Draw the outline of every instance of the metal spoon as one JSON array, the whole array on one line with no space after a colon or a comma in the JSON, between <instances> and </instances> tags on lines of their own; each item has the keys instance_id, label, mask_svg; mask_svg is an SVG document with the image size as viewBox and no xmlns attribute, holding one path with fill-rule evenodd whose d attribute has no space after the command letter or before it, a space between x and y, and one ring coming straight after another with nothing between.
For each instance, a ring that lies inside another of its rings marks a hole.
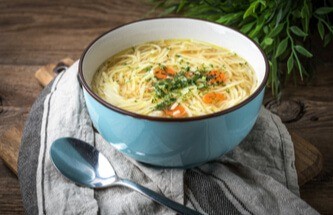
<instances>
[{"instance_id":1,"label":"metal spoon","mask_svg":"<svg viewBox=\"0 0 333 215\"><path fill-rule=\"evenodd\" d=\"M120 178L116 174L113 168L107 158L95 148L87 143L78 139L72 138L60 138L52 143L50 151L50 156L56 168L68 179L78 184L92 188L104 188L118 185L127 187L136 191L150 198L156 202L169 208L181 214L195 215L199 215L200 213L171 200L149 189L129 180Z\"/></svg>"}]
</instances>

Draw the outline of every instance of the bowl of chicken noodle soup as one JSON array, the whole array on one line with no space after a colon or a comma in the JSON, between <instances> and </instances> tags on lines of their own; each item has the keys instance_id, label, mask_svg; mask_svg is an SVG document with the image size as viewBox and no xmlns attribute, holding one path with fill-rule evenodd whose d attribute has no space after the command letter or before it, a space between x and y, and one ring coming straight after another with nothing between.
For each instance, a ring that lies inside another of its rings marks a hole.
<instances>
[{"instance_id":1,"label":"bowl of chicken noodle soup","mask_svg":"<svg viewBox=\"0 0 333 215\"><path fill-rule=\"evenodd\" d=\"M237 31L225 26L197 19L183 18L161 18L136 21L108 31L96 39L87 47L80 60L79 67L79 80L82 85L87 108L94 126L106 141L124 154L141 162L159 166L189 168L219 157L237 146L248 134L256 121L262 102L269 71L267 60L261 49L249 38Z\"/></svg>"}]
</instances>

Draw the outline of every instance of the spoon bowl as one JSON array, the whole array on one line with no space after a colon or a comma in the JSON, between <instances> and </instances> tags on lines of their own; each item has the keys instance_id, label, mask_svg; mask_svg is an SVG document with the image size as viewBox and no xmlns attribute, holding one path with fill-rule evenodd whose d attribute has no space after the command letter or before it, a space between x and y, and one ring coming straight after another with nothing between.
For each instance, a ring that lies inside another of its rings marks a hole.
<instances>
[{"instance_id":1,"label":"spoon bowl","mask_svg":"<svg viewBox=\"0 0 333 215\"><path fill-rule=\"evenodd\" d=\"M55 141L52 145L50 151L51 159L54 165L65 177L74 182L80 185L92 188L102 188L110 186L111 183L115 182L118 178L113 168L107 158L94 147L80 140L73 138L60 138Z\"/></svg>"},{"instance_id":2,"label":"spoon bowl","mask_svg":"<svg viewBox=\"0 0 333 215\"><path fill-rule=\"evenodd\" d=\"M50 156L53 163L57 170L61 173L68 179L82 186L93 188L104 188L114 186L124 186L134 190L150 198L154 201L182 214L201 214L167 198L166 197L155 192L132 181L118 177L112 166L105 156L94 147L83 141L78 139L66 137L58 139L52 143L50 150Z\"/></svg>"}]
</instances>

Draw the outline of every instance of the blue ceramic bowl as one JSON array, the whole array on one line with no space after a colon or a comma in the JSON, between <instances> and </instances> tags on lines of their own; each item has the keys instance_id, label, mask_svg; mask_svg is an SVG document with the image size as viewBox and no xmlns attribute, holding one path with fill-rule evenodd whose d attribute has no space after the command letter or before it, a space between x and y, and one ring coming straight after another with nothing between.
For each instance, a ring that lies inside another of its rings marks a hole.
<instances>
[{"instance_id":1,"label":"blue ceramic bowl","mask_svg":"<svg viewBox=\"0 0 333 215\"><path fill-rule=\"evenodd\" d=\"M145 163L166 167L177 167L186 168L195 166L216 158L231 150L241 142L251 130L257 118L262 102L269 69L267 60L261 49L249 38L237 31L225 26L201 20L185 18L161 18L144 20L130 23L109 31L99 37L89 45L81 57L79 67L79 78L82 85L87 108L94 125L104 139L121 152L128 156ZM93 76L99 66L107 59L113 55L129 47L146 42L164 39L179 39L181 38L192 39L209 42L226 48L235 52L249 62L254 69L258 78L258 86L254 93L240 104L226 110L203 116L177 119L153 117L133 113L119 108L108 103L94 93L90 87Z\"/></svg>"}]
</instances>

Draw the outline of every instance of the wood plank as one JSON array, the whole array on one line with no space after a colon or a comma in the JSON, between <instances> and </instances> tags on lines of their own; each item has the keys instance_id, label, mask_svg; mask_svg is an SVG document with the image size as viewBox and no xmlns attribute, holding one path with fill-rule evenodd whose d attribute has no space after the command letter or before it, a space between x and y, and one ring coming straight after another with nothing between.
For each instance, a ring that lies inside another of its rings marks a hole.
<instances>
[{"instance_id":1,"label":"wood plank","mask_svg":"<svg viewBox=\"0 0 333 215\"><path fill-rule=\"evenodd\" d=\"M18 173L18 157L21 140L23 129L23 124L17 123L12 126L3 132L3 133L0 137L0 157L4 162L14 173L16 176ZM74 62L71 58L66 58L56 63L48 64L38 69L35 73L35 77L40 84L44 87L50 83L54 79L58 73L71 66ZM2 110L6 109L1 106Z\"/></svg>"},{"instance_id":2,"label":"wood plank","mask_svg":"<svg viewBox=\"0 0 333 215\"><path fill-rule=\"evenodd\" d=\"M333 179L330 172L324 172L319 176L315 179L308 183L304 185L300 191L301 195L301 198L305 200L308 203L314 208L318 210L321 214L325 214L329 215L333 214L333 205L332 207L333 199L332 191L333 189Z\"/></svg>"},{"instance_id":3,"label":"wood plank","mask_svg":"<svg viewBox=\"0 0 333 215\"><path fill-rule=\"evenodd\" d=\"M55 64L55 63L48 64L40 68L36 71L34 76L43 87L47 86L59 73L65 70L71 66L74 62L71 58L66 58L61 60Z\"/></svg>"},{"instance_id":4,"label":"wood plank","mask_svg":"<svg viewBox=\"0 0 333 215\"><path fill-rule=\"evenodd\" d=\"M32 103L34 102L42 88L34 78L34 73L38 67L36 66L16 66L0 65L0 77L7 77L5 78L0 78L0 136L2 136L4 132L14 125L19 124L23 125L27 117L31 107Z\"/></svg>"},{"instance_id":5,"label":"wood plank","mask_svg":"<svg viewBox=\"0 0 333 215\"><path fill-rule=\"evenodd\" d=\"M301 186L308 182L315 177L322 171L323 165L323 159L322 154L318 151L319 150L295 132L291 132L291 137L294 144L295 156L295 164L297 172L298 178L298 182L299 186Z\"/></svg>"},{"instance_id":6,"label":"wood plank","mask_svg":"<svg viewBox=\"0 0 333 215\"><path fill-rule=\"evenodd\" d=\"M17 175L17 167L19 148L21 142L21 138L23 129L22 123L20 122L10 121L13 125L8 128L8 124L3 128L0 127L1 131L0 140L0 158L2 158L5 164ZM65 67L68 67L72 65L74 61L70 58L66 58L56 63L49 64L38 69L35 73L35 77L39 82L42 86L46 86L50 82L52 81L59 71ZM13 108L6 106L1 102L1 109L0 113L2 113L0 117L12 119L13 118L8 116L10 116L9 111ZM8 83L4 83L5 87Z\"/></svg>"},{"instance_id":7,"label":"wood plank","mask_svg":"<svg viewBox=\"0 0 333 215\"><path fill-rule=\"evenodd\" d=\"M17 168L18 161L19 149L21 141L22 134L23 128L21 124L17 124L6 130L2 136L0 136L0 156L7 166L12 170L15 175L18 173Z\"/></svg>"},{"instance_id":8,"label":"wood plank","mask_svg":"<svg viewBox=\"0 0 333 215\"><path fill-rule=\"evenodd\" d=\"M151 6L140 1L131 1L127 0L121 1L87 1L84 3L79 3L64 1L56 1L46 2L41 0L27 3L26 1L22 0L13 2L9 1L2 2L0 6L0 18L2 24L0 31L0 41L6 41L6 43L0 43L0 64L9 64L44 65L57 59L62 59L67 55L75 59L79 58L84 48L97 36L107 30L131 21L144 18L148 11L151 10Z\"/></svg>"},{"instance_id":9,"label":"wood plank","mask_svg":"<svg viewBox=\"0 0 333 215\"><path fill-rule=\"evenodd\" d=\"M21 196L19 183L16 177L4 164L0 158L0 214L3 215L9 215L24 214L24 210Z\"/></svg>"}]
</instances>

